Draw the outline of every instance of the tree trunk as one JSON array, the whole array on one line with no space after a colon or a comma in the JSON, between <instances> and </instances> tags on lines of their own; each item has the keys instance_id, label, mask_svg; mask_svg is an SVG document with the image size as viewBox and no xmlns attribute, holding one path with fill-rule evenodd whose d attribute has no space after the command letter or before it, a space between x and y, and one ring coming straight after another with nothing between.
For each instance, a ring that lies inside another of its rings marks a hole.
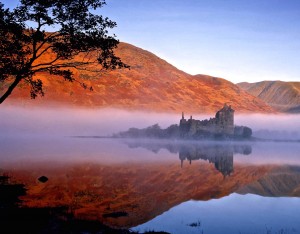
<instances>
[{"instance_id":1,"label":"tree trunk","mask_svg":"<svg viewBox=\"0 0 300 234\"><path fill-rule=\"evenodd\" d=\"M0 97L0 104L2 104L7 97L11 94L13 90L18 84L22 79L22 77L20 76L16 76L16 77L14 81L9 87L5 93Z\"/></svg>"}]
</instances>

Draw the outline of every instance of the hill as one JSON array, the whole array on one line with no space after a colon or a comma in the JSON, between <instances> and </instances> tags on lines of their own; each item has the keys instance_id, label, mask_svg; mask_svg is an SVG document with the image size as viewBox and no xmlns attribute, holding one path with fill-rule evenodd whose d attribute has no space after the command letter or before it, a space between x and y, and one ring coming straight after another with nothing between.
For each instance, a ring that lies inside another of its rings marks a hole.
<instances>
[{"instance_id":1,"label":"hill","mask_svg":"<svg viewBox=\"0 0 300 234\"><path fill-rule=\"evenodd\" d=\"M285 112L296 113L300 113L300 82L294 82L272 81L263 81L261 82L253 83L249 83L245 82L237 84L238 86L254 96L259 98L277 110Z\"/></svg>"},{"instance_id":2,"label":"hill","mask_svg":"<svg viewBox=\"0 0 300 234\"><path fill-rule=\"evenodd\" d=\"M273 112L272 108L259 99L251 95L236 85L223 79L204 75L199 75L193 76L179 70L170 64L151 53L147 51L126 43L121 43L115 53L126 63L131 66L130 70L126 69L99 73L92 72L88 69L75 73L77 79L93 86L94 91L83 90L78 83L73 84L64 82L61 78L51 77L47 74L40 74L37 78L42 79L45 89L45 97L34 100L30 100L28 88L24 83L20 89L14 91L13 95L9 98L11 103L16 101L24 105L41 105L46 106L51 103L72 106L90 107L94 108L103 107L108 107L128 109L148 110L162 112L179 112L183 111L191 113L212 113L222 107L225 102L232 105L234 109L240 112ZM49 53L41 59L45 61L50 60L53 55ZM83 58L84 54L76 56L75 60L79 60Z\"/></svg>"}]
</instances>

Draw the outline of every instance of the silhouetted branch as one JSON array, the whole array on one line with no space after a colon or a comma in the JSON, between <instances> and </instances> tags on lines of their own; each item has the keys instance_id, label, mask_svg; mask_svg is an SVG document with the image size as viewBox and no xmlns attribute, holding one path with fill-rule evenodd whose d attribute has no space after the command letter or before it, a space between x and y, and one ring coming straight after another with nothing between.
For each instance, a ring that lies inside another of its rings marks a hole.
<instances>
[{"instance_id":1,"label":"silhouetted branch","mask_svg":"<svg viewBox=\"0 0 300 234\"><path fill-rule=\"evenodd\" d=\"M95 10L101 7L105 4L105 0L60 0L42 1L22 0L14 10L4 9L4 5L0 2L0 82L9 84L8 88L2 95L0 99L1 104L12 92L16 88L20 81L25 80L31 87L31 97L34 98L38 95L44 96L42 80L33 78L37 72L47 72L51 75L60 76L69 81L75 81L74 74L69 70L70 68L79 70L92 71L111 70L123 68L129 68L129 66L123 63L119 57L115 56L114 51L119 42L114 36L108 36L108 29L116 27L116 23L99 15L93 14L90 10ZM57 32L49 33L45 33L45 26L53 26L58 28ZM54 55L54 59L47 62L41 59L47 54ZM79 61L75 61L76 56L83 53L83 58ZM87 88L85 83L78 81L82 87ZM98 63L101 69L94 69ZM8 79L13 79L11 85ZM26 23L31 22L29 27Z\"/></svg>"}]
</instances>

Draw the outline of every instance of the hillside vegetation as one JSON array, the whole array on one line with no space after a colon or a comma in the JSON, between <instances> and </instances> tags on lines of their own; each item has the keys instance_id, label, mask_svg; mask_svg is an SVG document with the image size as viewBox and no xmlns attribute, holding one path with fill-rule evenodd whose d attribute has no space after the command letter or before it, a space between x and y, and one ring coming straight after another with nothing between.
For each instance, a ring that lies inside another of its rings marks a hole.
<instances>
[{"instance_id":1,"label":"hillside vegetation","mask_svg":"<svg viewBox=\"0 0 300 234\"><path fill-rule=\"evenodd\" d=\"M259 98L271 106L275 109L279 111L295 113L300 113L300 82L294 82L272 81L264 81L260 82L254 83L249 83L245 82L237 84L238 86L254 96Z\"/></svg>"},{"instance_id":2,"label":"hillside vegetation","mask_svg":"<svg viewBox=\"0 0 300 234\"><path fill-rule=\"evenodd\" d=\"M93 91L83 89L79 84L66 82L58 77L51 77L45 74L40 74L37 78L42 79L45 91L45 97L34 100L30 99L29 92L26 84L22 84L21 88L15 90L9 101L14 103L17 102L22 105L47 106L60 104L70 106L76 106L92 108L110 107L134 110L147 110L161 112L179 112L183 111L191 113L213 113L226 103L231 104L236 111L241 112L261 112L266 113L273 112L273 109L258 98L253 96L234 84L224 79L203 75L199 75L193 76L181 71L153 54L147 51L126 43L121 43L116 51L117 56L121 57L122 61L131 66L131 69L125 69L113 71L99 72L92 72L91 69L95 70L96 68L88 68L79 72L75 73L77 79L93 87ZM42 58L45 62L51 59L53 55L49 53ZM85 54L81 54L74 59L81 60Z\"/></svg>"}]
</instances>

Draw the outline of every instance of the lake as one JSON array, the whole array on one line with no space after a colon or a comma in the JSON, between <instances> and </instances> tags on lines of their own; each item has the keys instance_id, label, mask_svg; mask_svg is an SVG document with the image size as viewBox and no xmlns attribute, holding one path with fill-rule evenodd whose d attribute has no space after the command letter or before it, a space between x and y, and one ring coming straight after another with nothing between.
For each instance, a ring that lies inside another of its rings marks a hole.
<instances>
[{"instance_id":1,"label":"lake","mask_svg":"<svg viewBox=\"0 0 300 234\"><path fill-rule=\"evenodd\" d=\"M26 191L18 196L20 202L16 202L18 209L51 208L65 207L67 213L79 220L97 221L110 228L131 230L140 233L151 231L162 231L172 233L294 233L300 233L300 144L289 142L206 142L163 140L142 140L78 137L14 136L1 136L0 175L9 177L9 184L24 184ZM0 204L5 209L5 199ZM47 177L46 181L40 180L42 176Z\"/></svg>"}]
</instances>

